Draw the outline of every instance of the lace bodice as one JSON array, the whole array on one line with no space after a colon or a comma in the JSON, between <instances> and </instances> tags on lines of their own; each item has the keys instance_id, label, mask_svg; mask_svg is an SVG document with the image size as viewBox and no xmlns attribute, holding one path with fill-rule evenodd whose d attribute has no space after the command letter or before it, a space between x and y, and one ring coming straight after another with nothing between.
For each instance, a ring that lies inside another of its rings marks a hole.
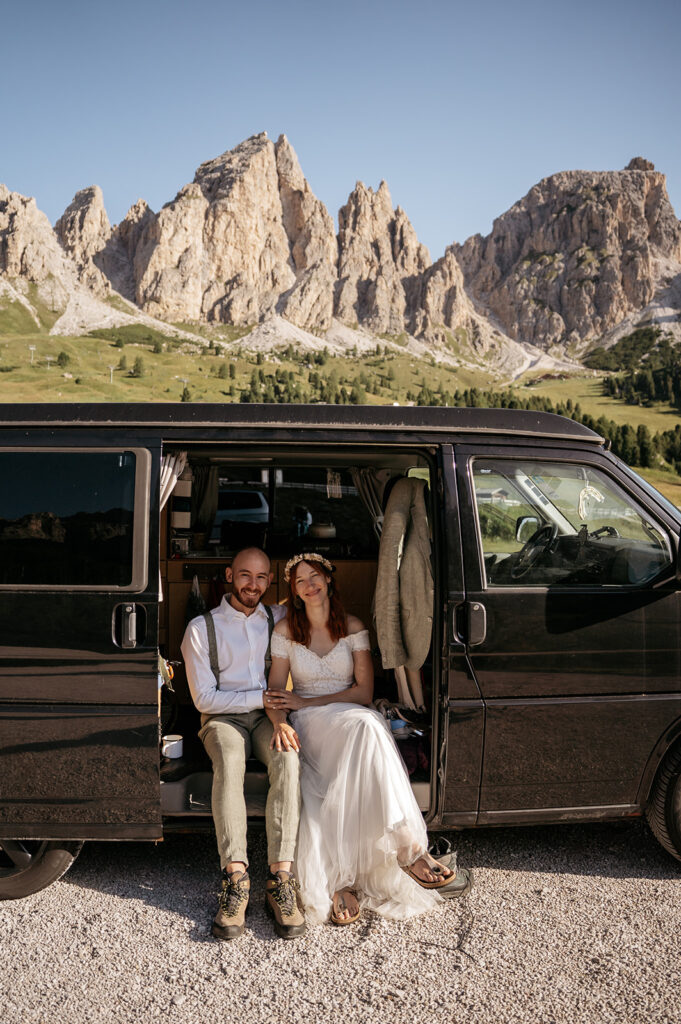
<instances>
[{"instance_id":1,"label":"lace bodice","mask_svg":"<svg viewBox=\"0 0 681 1024\"><path fill-rule=\"evenodd\" d=\"M363 630L357 633L341 638L327 654L321 657L301 644L292 641L276 632L272 634L271 649L272 656L285 658L289 660L294 691L302 696L312 696L339 692L353 683L353 651L370 650L368 630Z\"/></svg>"}]
</instances>

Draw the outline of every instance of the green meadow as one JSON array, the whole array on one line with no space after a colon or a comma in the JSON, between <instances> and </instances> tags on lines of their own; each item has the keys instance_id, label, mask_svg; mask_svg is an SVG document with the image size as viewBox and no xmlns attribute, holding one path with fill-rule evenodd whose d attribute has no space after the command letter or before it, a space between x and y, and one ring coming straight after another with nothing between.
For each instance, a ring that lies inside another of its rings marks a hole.
<instances>
[{"instance_id":1,"label":"green meadow","mask_svg":"<svg viewBox=\"0 0 681 1024\"><path fill-rule=\"evenodd\" d=\"M345 357L296 350L284 344L278 352L256 354L238 345L246 329L176 327L206 336L205 345L185 338L174 339L142 324L96 332L84 337L51 337L49 309L39 311L44 327L38 327L23 308L14 304L0 311L0 401L7 403L52 402L155 402L324 401L366 404L421 403L453 404L455 392L471 388L503 390L484 370L445 366L430 358L418 359L380 342L369 354L350 350ZM567 377L546 375L537 379L522 380L509 387L521 401L536 394L557 404L569 401L596 419L603 415L619 424L646 425L652 434L673 429L681 420L678 411L668 405L628 405L603 393L603 375L584 374ZM639 471L671 500L681 507L681 476L663 464Z\"/></svg>"}]
</instances>

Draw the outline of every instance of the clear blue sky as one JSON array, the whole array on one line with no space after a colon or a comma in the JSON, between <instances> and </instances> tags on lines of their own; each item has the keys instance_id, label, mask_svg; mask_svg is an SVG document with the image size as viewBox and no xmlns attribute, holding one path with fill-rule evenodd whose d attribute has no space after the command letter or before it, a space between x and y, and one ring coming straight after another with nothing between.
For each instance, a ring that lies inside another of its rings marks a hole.
<instances>
[{"instance_id":1,"label":"clear blue sky","mask_svg":"<svg viewBox=\"0 0 681 1024\"><path fill-rule=\"evenodd\" d=\"M671 201L681 215L681 133L679 67L681 48L681 4L676 0L573 0L559 4L550 0L408 0L244 0L136 0L105 4L94 0L25 0L0 7L2 124L0 130L0 183L35 198L53 222L79 189L95 183L102 187L109 217L114 224L140 196L156 210L192 178L198 165L265 129L273 140L284 131L296 150L308 181L334 217L358 179L375 188L385 177L396 205L401 204L435 259L449 243L490 230L492 221L545 175L567 169L621 169L633 155L643 155L667 174Z\"/></svg>"}]
</instances>

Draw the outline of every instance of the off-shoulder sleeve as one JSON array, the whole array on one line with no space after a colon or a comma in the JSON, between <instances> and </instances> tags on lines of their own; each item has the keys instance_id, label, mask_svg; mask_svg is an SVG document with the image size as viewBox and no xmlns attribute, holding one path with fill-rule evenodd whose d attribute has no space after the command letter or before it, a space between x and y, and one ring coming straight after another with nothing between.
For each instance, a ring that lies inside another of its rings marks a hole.
<instances>
[{"instance_id":1,"label":"off-shoulder sleeve","mask_svg":"<svg viewBox=\"0 0 681 1024\"><path fill-rule=\"evenodd\" d=\"M370 650L369 633L367 629L365 629L353 634L349 634L348 639L351 650L356 651Z\"/></svg>"},{"instance_id":2,"label":"off-shoulder sleeve","mask_svg":"<svg viewBox=\"0 0 681 1024\"><path fill-rule=\"evenodd\" d=\"M271 653L273 657L289 658L291 641L286 637L274 631L271 638Z\"/></svg>"}]
</instances>

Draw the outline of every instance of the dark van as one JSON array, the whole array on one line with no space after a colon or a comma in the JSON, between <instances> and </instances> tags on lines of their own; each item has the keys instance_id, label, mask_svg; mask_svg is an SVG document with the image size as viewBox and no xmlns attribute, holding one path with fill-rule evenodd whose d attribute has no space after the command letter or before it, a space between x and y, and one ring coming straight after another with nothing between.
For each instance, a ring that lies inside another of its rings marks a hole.
<instances>
[{"instance_id":1,"label":"dark van","mask_svg":"<svg viewBox=\"0 0 681 1024\"><path fill-rule=\"evenodd\" d=\"M610 452L601 437L577 423L551 415L510 410L228 405L3 405L0 425L0 898L20 898L49 884L65 871L85 840L160 840L168 831L211 828L210 766L196 735L199 726L178 653L185 626L202 596L209 608L221 599L225 569L238 546L261 542L272 558L274 581L265 601L284 599L283 564L296 550L319 550L334 562L347 610L371 624L385 499L396 478L413 475L426 481L434 596L430 650L416 683L425 708L404 714L411 724L395 732L429 829L614 819L646 814L658 840L681 860L681 514ZM253 762L246 779L250 813L263 814L265 771ZM374 633L377 694L396 704L396 675L383 668ZM221 493L240 497L239 518L217 520ZM159 652L176 667L172 690L159 686ZM161 736L182 736L182 757L161 756Z\"/></svg>"}]
</instances>

